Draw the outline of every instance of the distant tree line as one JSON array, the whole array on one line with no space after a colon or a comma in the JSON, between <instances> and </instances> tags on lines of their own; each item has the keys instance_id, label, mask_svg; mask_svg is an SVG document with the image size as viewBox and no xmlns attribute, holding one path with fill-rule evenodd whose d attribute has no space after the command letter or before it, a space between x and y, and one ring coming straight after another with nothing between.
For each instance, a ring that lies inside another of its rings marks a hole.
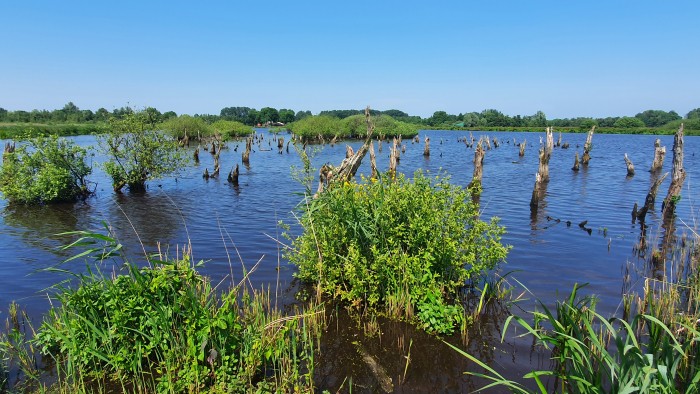
<instances>
[{"instance_id":1,"label":"distant tree line","mask_svg":"<svg viewBox=\"0 0 700 394\"><path fill-rule=\"evenodd\" d=\"M641 112L632 117L627 116L598 118L583 117L556 119L548 119L541 110L531 115L507 115L495 109L486 109L480 112L469 112L449 115L446 111L436 111L429 117L412 116L403 111L392 109L383 111L371 110L372 116L388 115L399 121L418 125L424 128L467 128L492 127L537 128L549 126L587 129L593 126L608 128L656 128L674 124L683 119L693 120L692 124L700 123L700 107L689 111L684 118L675 111L649 110ZM95 123L108 122L110 118L120 119L129 114L133 114L134 110L128 106L115 109L111 111L101 108L94 112L90 110L82 110L70 101L61 109L52 110L9 111L0 107L0 122L11 123L35 123L39 124L64 123ZM296 111L284 108L280 109L265 107L260 110L248 107L224 107L219 114L195 114L193 118L199 118L209 124L222 120L239 122L246 125L253 126L277 122L287 124L312 116L311 111ZM161 112L154 107L148 107L143 110L153 125L178 117L174 111ZM342 119L365 113L360 108L346 110L322 110L318 115Z\"/></svg>"}]
</instances>

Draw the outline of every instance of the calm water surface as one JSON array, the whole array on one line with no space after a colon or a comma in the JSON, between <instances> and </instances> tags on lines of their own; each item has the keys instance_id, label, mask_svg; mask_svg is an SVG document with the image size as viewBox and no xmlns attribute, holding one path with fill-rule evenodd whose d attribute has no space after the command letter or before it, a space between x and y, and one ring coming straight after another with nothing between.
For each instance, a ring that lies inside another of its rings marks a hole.
<instances>
[{"instance_id":1,"label":"calm water surface","mask_svg":"<svg viewBox=\"0 0 700 394\"><path fill-rule=\"evenodd\" d=\"M293 271L280 254L285 241L277 224L279 220L294 225L294 208L300 201L304 188L291 174L302 165L294 149L279 155L272 134L260 128L264 139L251 156L249 169L241 165L240 186L235 188L226 182L226 173L240 161L244 144L233 141L221 152L222 173L219 179L203 180L204 168L213 169L213 156L201 150L201 163L184 169L177 177L151 181L146 194L115 194L99 165L104 157L97 150L92 157L97 194L85 202L47 207L11 207L0 199L0 310L4 314L10 301L17 301L38 318L49 307L45 289L64 277L39 270L58 264L76 252L62 251L58 248L76 238L59 233L78 230L103 230L103 223L109 226L135 261L158 249L175 256L178 248L190 242L195 260L206 260L204 273L216 280L241 278L242 264L249 268L260 262L253 278L256 285L271 284L284 302L292 302L294 290ZM537 214L531 214L529 204L538 164L537 151L543 133L475 132L475 138L485 134L500 141L501 147L486 151L481 206L483 218L498 216L508 231L502 241L514 246L501 272L509 272L535 295L519 306L531 311L536 297L549 304L569 293L575 283L589 283L585 293L600 296L599 309L608 315L618 310L623 286L623 273L629 268L633 284L643 281L644 261L633 251L641 235L639 224L631 224L631 209L635 202L642 204L654 176L647 171L652 164L655 136L594 135L591 163L577 172L571 171L575 152L581 153L586 134L563 134L563 141L571 144L569 149L554 148L550 165L550 182ZM365 349L383 362L399 392L419 392L438 387L446 392L471 390L476 383L461 375L470 366L442 344L400 324L385 323L381 338L363 339ZM406 152L402 155L399 170L409 175L418 169L450 175L454 184L466 186L472 177L474 151L456 140L470 133L456 131L421 131L421 144L404 141ZM319 369L319 385L334 390L349 376L353 376L357 389L377 389L356 348L361 331L340 315L332 325L333 334L326 336ZM529 352L528 345L510 341L501 345L499 328L506 311L492 312L481 327L471 333L470 349L513 377L549 362ZM675 237L689 232L682 222L692 227L699 216L696 181L700 162L700 137L685 137L685 168L688 173L678 210ZM312 162L317 168L326 162L337 165L345 156L345 143L317 148ZM659 188L656 211L648 214L650 244L658 244L666 234L660 227L657 215L671 176ZM671 171L673 136L660 136L667 151L663 172ZM389 145L385 143L377 158L380 170L388 167ZM626 152L638 170L635 177L627 178L623 156ZM408 343L414 339L408 376L403 379ZM75 137L80 146L96 146L95 136ZM85 261L75 261L61 266L74 271L84 271ZM431 157L423 157L423 137L431 138ZM520 158L514 142L528 141L525 156ZM359 171L369 175L368 162ZM577 226L584 220L590 232ZM361 143L349 142L356 149Z\"/></svg>"}]
</instances>

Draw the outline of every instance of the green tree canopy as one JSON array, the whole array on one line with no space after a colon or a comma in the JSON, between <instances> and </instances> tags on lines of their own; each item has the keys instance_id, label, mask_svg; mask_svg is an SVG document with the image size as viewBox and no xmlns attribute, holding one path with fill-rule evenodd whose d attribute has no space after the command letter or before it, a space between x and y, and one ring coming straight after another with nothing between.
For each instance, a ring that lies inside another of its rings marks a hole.
<instances>
[{"instance_id":1,"label":"green tree canopy","mask_svg":"<svg viewBox=\"0 0 700 394\"><path fill-rule=\"evenodd\" d=\"M643 122L646 127L657 127L665 125L665 124L682 118L674 111L667 112L662 110L647 110L643 112L636 114L635 117L639 119Z\"/></svg>"},{"instance_id":2,"label":"green tree canopy","mask_svg":"<svg viewBox=\"0 0 700 394\"><path fill-rule=\"evenodd\" d=\"M615 122L613 126L615 127L622 128L634 128L645 127L645 126L644 122L640 119L635 117L622 117L615 121Z\"/></svg>"},{"instance_id":3,"label":"green tree canopy","mask_svg":"<svg viewBox=\"0 0 700 394\"><path fill-rule=\"evenodd\" d=\"M700 118L700 108L695 108L687 113L686 115L686 119L696 119Z\"/></svg>"}]
</instances>

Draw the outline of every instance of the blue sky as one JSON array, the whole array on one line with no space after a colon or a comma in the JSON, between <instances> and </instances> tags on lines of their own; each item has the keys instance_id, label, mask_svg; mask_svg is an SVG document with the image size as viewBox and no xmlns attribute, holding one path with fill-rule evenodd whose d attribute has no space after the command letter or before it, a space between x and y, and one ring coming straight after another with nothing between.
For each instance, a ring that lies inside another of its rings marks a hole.
<instances>
[{"instance_id":1,"label":"blue sky","mask_svg":"<svg viewBox=\"0 0 700 394\"><path fill-rule=\"evenodd\" d=\"M149 2L145 1L5 1L0 4L0 106L9 110L56 109L71 101L83 109L150 106L179 113L217 113L226 106L291 108L295 111L356 108L397 109L425 117L440 109L455 114L494 108L510 115L528 115L542 109L548 118L586 116L598 117L632 115L647 109L675 110L682 115L700 106L700 1L359 1L296 1Z\"/></svg>"}]
</instances>

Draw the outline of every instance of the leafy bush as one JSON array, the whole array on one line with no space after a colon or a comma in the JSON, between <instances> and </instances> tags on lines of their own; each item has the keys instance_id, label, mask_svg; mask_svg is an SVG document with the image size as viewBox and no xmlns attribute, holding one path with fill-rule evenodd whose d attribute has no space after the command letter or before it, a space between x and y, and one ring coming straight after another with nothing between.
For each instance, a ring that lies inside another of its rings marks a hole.
<instances>
[{"instance_id":1,"label":"leafy bush","mask_svg":"<svg viewBox=\"0 0 700 394\"><path fill-rule=\"evenodd\" d=\"M240 285L227 291L215 290L208 279L199 275L187 257L180 260L152 262L153 267L140 269L132 264L125 264L128 273L110 278L93 271L77 276L76 288L56 287L58 306L51 309L37 333L36 342L43 353L55 359L62 379L81 391L91 382L115 381L132 392L197 392L209 390L216 392L292 391L312 387L314 338L311 327L317 320L313 311L300 315L284 317L272 307L268 293L248 291ZM107 256L119 255L120 246L111 238L95 234L86 234L74 244L107 241L108 250L89 250L78 255L95 254L100 260Z\"/></svg>"},{"instance_id":2,"label":"leafy bush","mask_svg":"<svg viewBox=\"0 0 700 394\"><path fill-rule=\"evenodd\" d=\"M362 307L374 311L387 311L392 317L412 319L415 313L421 326L430 332L451 333L457 324L464 322L462 305L453 302L459 289L469 280L476 279L505 259L508 249L499 242L504 230L495 218L489 223L479 220L477 206L472 202L470 193L440 177L430 178L418 171L411 182L401 175L394 182L387 176L361 183L334 184L315 199L309 201L300 221L304 231L293 243L293 249L286 257L299 268L297 275L302 281L316 283L322 292L356 307Z\"/></svg>"},{"instance_id":3,"label":"leafy bush","mask_svg":"<svg viewBox=\"0 0 700 394\"><path fill-rule=\"evenodd\" d=\"M305 140L311 140L318 139L319 135L325 138L332 138L337 135L342 137L345 136L342 129L340 120L337 118L329 116L310 116L289 124L288 126L294 134Z\"/></svg>"},{"instance_id":4,"label":"leafy bush","mask_svg":"<svg viewBox=\"0 0 700 394\"><path fill-rule=\"evenodd\" d=\"M220 120L212 124L212 128L226 138L244 137L250 135L254 133L254 129L250 126L245 125L242 123L234 121Z\"/></svg>"},{"instance_id":5,"label":"leafy bush","mask_svg":"<svg viewBox=\"0 0 700 394\"><path fill-rule=\"evenodd\" d=\"M181 139L185 137L185 135L192 139L200 139L204 137L211 136L214 132L214 128L208 124L201 118L188 115L182 115L177 117L171 118L159 125L159 128L170 133L177 138Z\"/></svg>"},{"instance_id":6,"label":"leafy bush","mask_svg":"<svg viewBox=\"0 0 700 394\"><path fill-rule=\"evenodd\" d=\"M149 129L147 118L143 112L126 114L122 119L111 118L110 122L111 130L99 140L100 145L110 159L104 165L105 171L112 179L114 191L120 192L123 187L128 186L131 191L145 191L145 184L147 180L158 178L177 171L183 165L187 162L187 158L178 148L176 141L170 136L162 132Z\"/></svg>"},{"instance_id":7,"label":"leafy bush","mask_svg":"<svg viewBox=\"0 0 700 394\"><path fill-rule=\"evenodd\" d=\"M0 172L0 191L11 202L27 204L37 204L73 201L87 196L92 193L88 190L86 177L91 173L91 169L85 162L86 150L75 145L71 141L54 137L30 139L27 144L19 145L14 152L5 154Z\"/></svg>"},{"instance_id":8,"label":"leafy bush","mask_svg":"<svg viewBox=\"0 0 700 394\"><path fill-rule=\"evenodd\" d=\"M386 137L401 136L405 138L409 138L418 134L419 125L397 121L388 115L380 115L371 119L375 127L375 135ZM365 136L367 129L365 115L353 115L341 120L342 127L344 136L351 137L360 138Z\"/></svg>"}]
</instances>

